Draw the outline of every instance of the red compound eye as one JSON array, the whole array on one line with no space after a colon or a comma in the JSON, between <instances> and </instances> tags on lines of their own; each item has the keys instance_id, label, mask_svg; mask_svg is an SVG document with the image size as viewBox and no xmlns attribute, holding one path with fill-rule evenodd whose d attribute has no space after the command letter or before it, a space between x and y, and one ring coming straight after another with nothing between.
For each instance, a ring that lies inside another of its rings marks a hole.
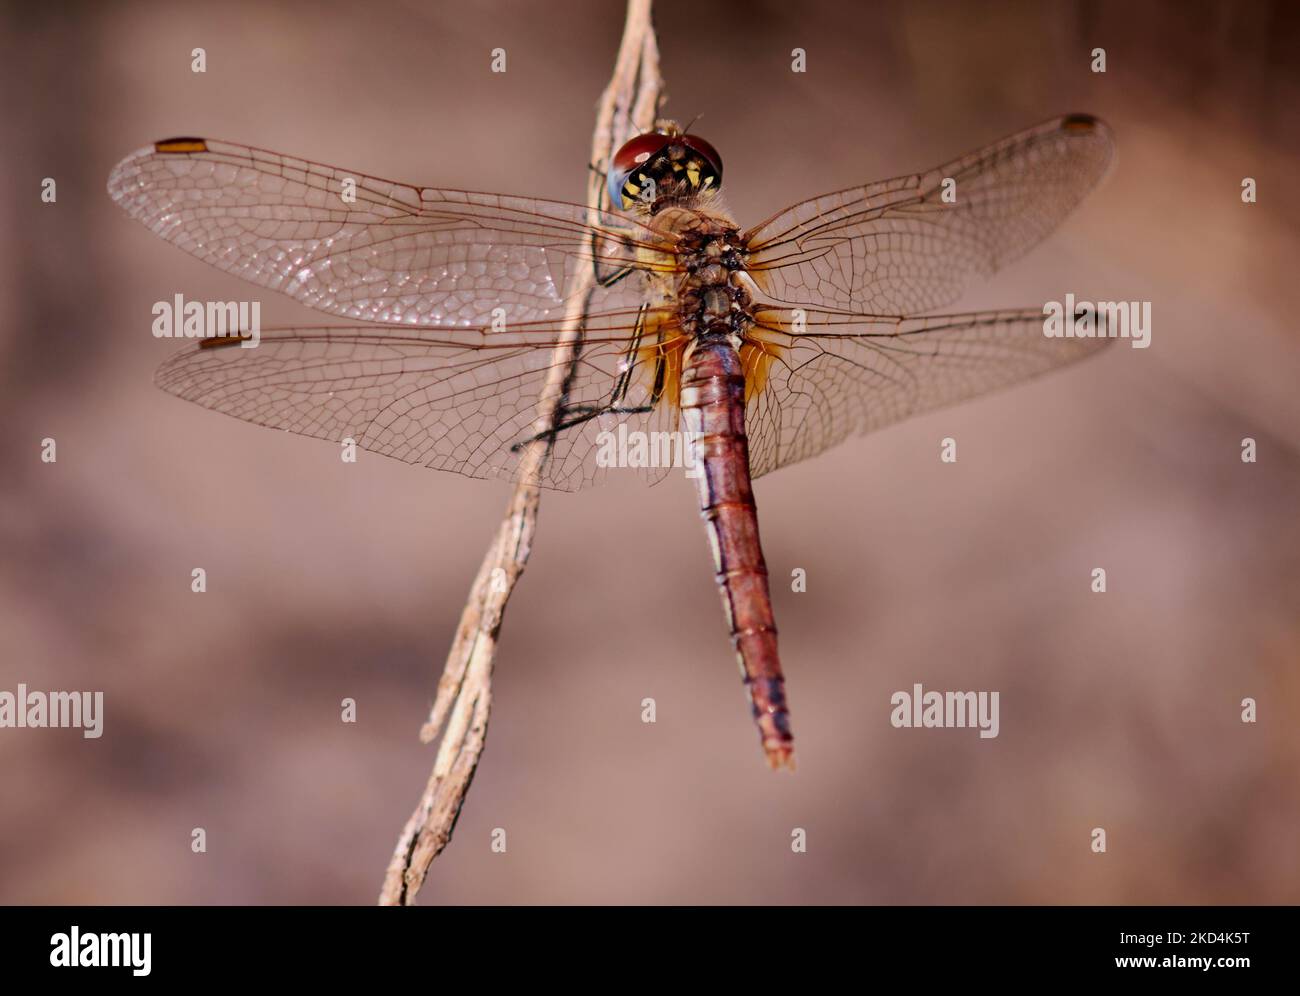
<instances>
[{"instance_id":1,"label":"red compound eye","mask_svg":"<svg viewBox=\"0 0 1300 996\"><path fill-rule=\"evenodd\" d=\"M712 145L700 137L688 134L679 137L678 141L698 154L711 166L717 178L714 185L720 185L722 176L723 168L721 157Z\"/></svg>"},{"instance_id":2,"label":"red compound eye","mask_svg":"<svg viewBox=\"0 0 1300 996\"><path fill-rule=\"evenodd\" d=\"M631 139L620 148L613 158L607 180L610 201L614 206L626 207L623 188L626 182L635 172L665 149L673 140L671 136L659 133L647 133Z\"/></svg>"},{"instance_id":3,"label":"red compound eye","mask_svg":"<svg viewBox=\"0 0 1300 996\"><path fill-rule=\"evenodd\" d=\"M717 190L721 182L721 158L712 145L697 136L674 132L670 134L657 132L640 135L626 142L613 157L607 183L610 203L625 210L647 188L646 183L660 180L664 165L654 165L662 153L672 159L672 171L681 170L686 160L694 160L695 166L687 172L693 189Z\"/></svg>"},{"instance_id":4,"label":"red compound eye","mask_svg":"<svg viewBox=\"0 0 1300 996\"><path fill-rule=\"evenodd\" d=\"M614 156L612 162L612 171L616 173L628 174L651 159L669 145L674 140L671 136L658 133L648 133L636 137L625 143Z\"/></svg>"}]
</instances>

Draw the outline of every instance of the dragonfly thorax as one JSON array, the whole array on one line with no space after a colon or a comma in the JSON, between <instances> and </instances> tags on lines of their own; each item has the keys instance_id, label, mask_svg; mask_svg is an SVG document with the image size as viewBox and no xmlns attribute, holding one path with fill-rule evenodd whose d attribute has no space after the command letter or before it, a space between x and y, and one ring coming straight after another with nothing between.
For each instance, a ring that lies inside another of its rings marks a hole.
<instances>
[{"instance_id":1,"label":"dragonfly thorax","mask_svg":"<svg viewBox=\"0 0 1300 996\"><path fill-rule=\"evenodd\" d=\"M745 268L738 248L740 236L734 224L722 214L682 208L677 208L664 213L659 221L673 229L677 237L677 245L685 272L678 282L676 297L678 323L687 335L701 336L707 334L742 338L753 321L751 295L740 277Z\"/></svg>"}]
</instances>

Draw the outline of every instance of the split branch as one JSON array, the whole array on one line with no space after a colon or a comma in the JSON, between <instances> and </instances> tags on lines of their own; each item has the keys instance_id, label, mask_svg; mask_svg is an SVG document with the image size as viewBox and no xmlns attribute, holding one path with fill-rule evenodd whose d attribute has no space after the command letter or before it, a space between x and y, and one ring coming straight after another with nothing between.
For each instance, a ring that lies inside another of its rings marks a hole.
<instances>
[{"instance_id":1,"label":"split branch","mask_svg":"<svg viewBox=\"0 0 1300 996\"><path fill-rule=\"evenodd\" d=\"M540 499L539 485L563 391L563 380L580 343L596 276L594 266L580 272L569 289L563 336L541 398L534 439L521 456L518 481L501 524L481 563L446 661L430 714L419 735L423 743L432 743L441 734L431 774L417 806L401 832L379 896L379 905L413 905L431 864L449 842L484 746L491 705L491 678L505 606L528 561L535 533ZM599 103L590 162L607 171L613 153L631 136L652 130L664 90L649 0L629 0L624 32L613 76ZM593 226L599 224L597 213L605 203L604 176L590 172L586 201Z\"/></svg>"}]
</instances>

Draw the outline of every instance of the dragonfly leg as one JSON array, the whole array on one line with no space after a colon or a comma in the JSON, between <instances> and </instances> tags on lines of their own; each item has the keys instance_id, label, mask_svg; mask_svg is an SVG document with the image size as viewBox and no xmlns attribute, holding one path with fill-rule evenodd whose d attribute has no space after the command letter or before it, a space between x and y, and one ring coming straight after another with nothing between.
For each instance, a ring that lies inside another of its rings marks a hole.
<instances>
[{"instance_id":1,"label":"dragonfly leg","mask_svg":"<svg viewBox=\"0 0 1300 996\"><path fill-rule=\"evenodd\" d=\"M622 415L641 414L653 411L653 406L626 407L580 405L563 408L561 418L549 429L522 440L511 445L511 452L515 453L532 443L543 440L553 443L561 432L585 423L604 414ZM579 413L573 418L566 417L571 413Z\"/></svg>"},{"instance_id":2,"label":"dragonfly leg","mask_svg":"<svg viewBox=\"0 0 1300 996\"><path fill-rule=\"evenodd\" d=\"M590 239L593 264L596 280L599 286L603 288L609 288L628 276L636 267L630 263L622 263L606 273L602 273L600 260L601 256L597 233L593 232ZM617 229L612 229L604 233L606 239L612 239L617 242ZM629 248L630 244L627 240L631 238L631 231L623 232L623 249Z\"/></svg>"},{"instance_id":3,"label":"dragonfly leg","mask_svg":"<svg viewBox=\"0 0 1300 996\"><path fill-rule=\"evenodd\" d=\"M634 268L630 266L624 266L607 274L601 274L597 265L597 281L600 287L605 288L611 287L626 277L632 272Z\"/></svg>"}]
</instances>

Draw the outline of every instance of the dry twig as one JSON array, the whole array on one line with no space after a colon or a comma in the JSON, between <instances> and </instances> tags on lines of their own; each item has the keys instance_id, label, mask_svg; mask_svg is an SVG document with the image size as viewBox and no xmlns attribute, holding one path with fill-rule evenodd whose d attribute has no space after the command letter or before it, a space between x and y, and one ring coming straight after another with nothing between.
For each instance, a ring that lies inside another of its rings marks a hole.
<instances>
[{"instance_id":1,"label":"dry twig","mask_svg":"<svg viewBox=\"0 0 1300 996\"><path fill-rule=\"evenodd\" d=\"M537 482L550 445L544 434L554 423L568 357L579 343L595 278L594 268L580 274L571 288L563 338L551 378L543 392L535 431L541 437L528 447L520 461L519 479L502 523L481 564L440 679L430 716L419 733L422 741L429 744L442 732L430 778L414 811L399 837L379 898L379 905L412 905L432 862L448 843L483 750L491 705L491 678L497 642L506 603L526 565L534 538L540 496ZM651 18L651 0L629 0L626 24L614 72L599 104L590 162L607 169L613 153L631 136L652 129L662 96L657 44ZM589 177L587 205L593 212L604 204L604 180L593 171Z\"/></svg>"}]
</instances>

